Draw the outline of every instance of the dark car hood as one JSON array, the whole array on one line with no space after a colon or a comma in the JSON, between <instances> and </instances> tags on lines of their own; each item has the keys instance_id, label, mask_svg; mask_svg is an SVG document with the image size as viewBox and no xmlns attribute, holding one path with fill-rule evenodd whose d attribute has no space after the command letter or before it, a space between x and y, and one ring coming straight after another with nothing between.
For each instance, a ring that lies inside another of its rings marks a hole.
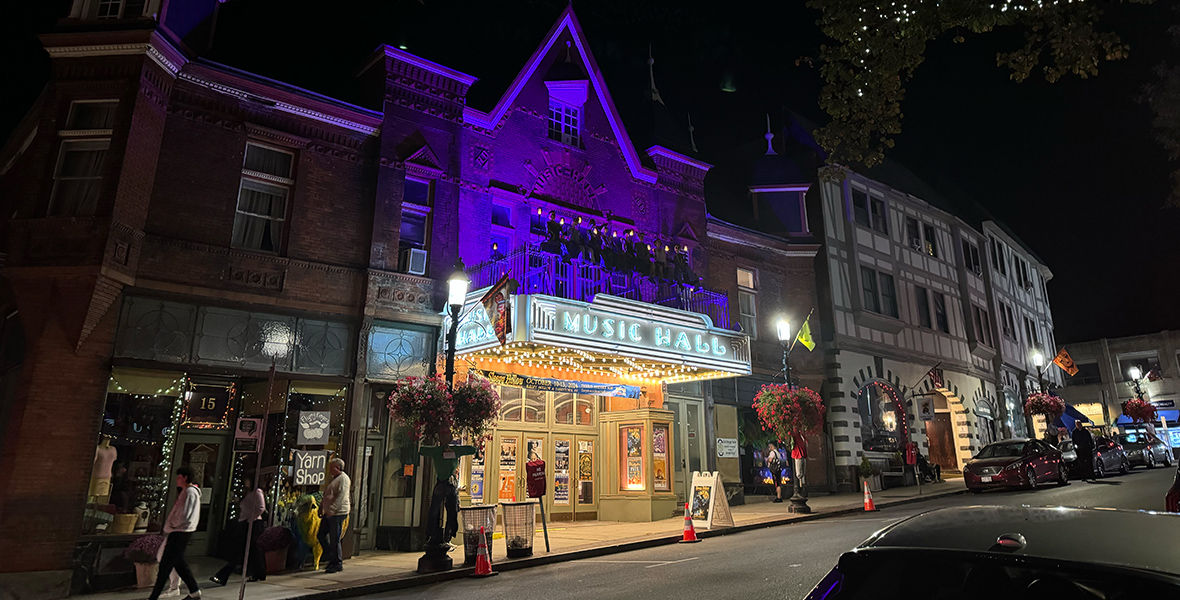
<instances>
[{"instance_id":1,"label":"dark car hood","mask_svg":"<svg viewBox=\"0 0 1180 600\"><path fill-rule=\"evenodd\" d=\"M1020 461L1023 457L1001 457L997 458L975 459L967 463L967 467L973 467L975 468L993 466L1005 466Z\"/></svg>"}]
</instances>

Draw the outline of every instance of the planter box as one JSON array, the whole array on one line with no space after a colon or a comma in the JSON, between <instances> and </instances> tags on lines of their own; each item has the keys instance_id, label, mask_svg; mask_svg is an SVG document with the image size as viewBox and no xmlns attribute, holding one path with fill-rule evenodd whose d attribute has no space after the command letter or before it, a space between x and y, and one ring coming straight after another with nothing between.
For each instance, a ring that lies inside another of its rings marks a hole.
<instances>
[{"instance_id":1,"label":"planter box","mask_svg":"<svg viewBox=\"0 0 1180 600\"><path fill-rule=\"evenodd\" d=\"M273 551L268 551L264 553L266 561L266 571L268 575L284 571L286 567L288 552L287 547Z\"/></svg>"},{"instance_id":2,"label":"planter box","mask_svg":"<svg viewBox=\"0 0 1180 600\"><path fill-rule=\"evenodd\" d=\"M138 563L133 563L136 571L136 589L152 588L157 578L159 563Z\"/></svg>"},{"instance_id":3,"label":"planter box","mask_svg":"<svg viewBox=\"0 0 1180 600\"><path fill-rule=\"evenodd\" d=\"M863 482L867 481L870 492L877 492L883 490L881 475L875 475L868 478L861 478L862 483L861 486L862 491L864 486Z\"/></svg>"}]
</instances>

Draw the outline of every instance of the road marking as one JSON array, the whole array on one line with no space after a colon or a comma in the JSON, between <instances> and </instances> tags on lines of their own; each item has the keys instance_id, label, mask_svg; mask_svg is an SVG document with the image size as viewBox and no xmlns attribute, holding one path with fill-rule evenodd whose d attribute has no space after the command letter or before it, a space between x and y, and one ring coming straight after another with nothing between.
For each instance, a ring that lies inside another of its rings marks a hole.
<instances>
[{"instance_id":1,"label":"road marking","mask_svg":"<svg viewBox=\"0 0 1180 600\"><path fill-rule=\"evenodd\" d=\"M668 561L656 561L634 560L584 560L579 562L590 563L617 564L664 564Z\"/></svg>"},{"instance_id":2,"label":"road marking","mask_svg":"<svg viewBox=\"0 0 1180 600\"><path fill-rule=\"evenodd\" d=\"M800 567L803 565L799 564L791 564L790 563L789 568L795 568Z\"/></svg>"},{"instance_id":3,"label":"road marking","mask_svg":"<svg viewBox=\"0 0 1180 600\"><path fill-rule=\"evenodd\" d=\"M692 557L688 558L674 561L669 561L658 564L649 565L644 568L651 568L673 564L696 560L701 557Z\"/></svg>"}]
</instances>

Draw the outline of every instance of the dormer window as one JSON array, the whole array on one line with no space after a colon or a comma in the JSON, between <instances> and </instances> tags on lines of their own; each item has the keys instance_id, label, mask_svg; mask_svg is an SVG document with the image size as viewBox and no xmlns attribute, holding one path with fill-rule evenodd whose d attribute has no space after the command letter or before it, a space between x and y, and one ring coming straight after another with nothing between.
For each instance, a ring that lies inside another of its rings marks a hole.
<instances>
[{"instance_id":1,"label":"dormer window","mask_svg":"<svg viewBox=\"0 0 1180 600\"><path fill-rule=\"evenodd\" d=\"M551 99L549 106L549 116L548 120L549 130L549 138L567 145L578 147L580 143L579 127L580 123L580 108L567 105Z\"/></svg>"},{"instance_id":2,"label":"dormer window","mask_svg":"<svg viewBox=\"0 0 1180 600\"><path fill-rule=\"evenodd\" d=\"M549 91L548 130L548 138L570 146L581 147L581 139L582 111L588 95L588 80L566 80L564 81L545 81Z\"/></svg>"}]
</instances>

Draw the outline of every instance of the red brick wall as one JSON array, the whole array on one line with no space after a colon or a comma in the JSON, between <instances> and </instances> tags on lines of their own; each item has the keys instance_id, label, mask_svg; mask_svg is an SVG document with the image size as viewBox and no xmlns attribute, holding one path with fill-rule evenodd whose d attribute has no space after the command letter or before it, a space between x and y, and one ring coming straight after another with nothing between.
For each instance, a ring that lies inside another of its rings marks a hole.
<instances>
[{"instance_id":1,"label":"red brick wall","mask_svg":"<svg viewBox=\"0 0 1180 600\"><path fill-rule=\"evenodd\" d=\"M70 568L72 552L81 527L100 417L107 384L117 311L109 311L80 348L75 349L76 337L67 321L87 312L94 279L89 278L67 279L18 280L13 286L28 340L24 369L1 447L4 460L0 462L0 540L0 572L19 572Z\"/></svg>"}]
</instances>

